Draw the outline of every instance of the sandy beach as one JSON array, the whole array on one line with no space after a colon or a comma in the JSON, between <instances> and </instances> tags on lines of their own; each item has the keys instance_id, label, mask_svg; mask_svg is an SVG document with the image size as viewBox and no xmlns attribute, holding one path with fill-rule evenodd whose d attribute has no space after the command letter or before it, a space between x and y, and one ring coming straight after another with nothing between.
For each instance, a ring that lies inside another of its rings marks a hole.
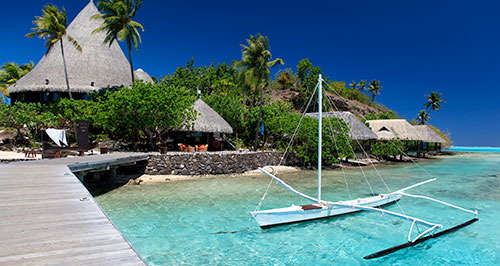
<instances>
[{"instance_id":1,"label":"sandy beach","mask_svg":"<svg viewBox=\"0 0 500 266\"><path fill-rule=\"evenodd\" d=\"M149 175L145 174L136 179L134 183L137 184L164 182L168 182L175 181L196 179L205 178L218 178L222 176L233 176L237 175L246 176L265 175L257 169L240 174L216 175L201 175L197 176L177 175ZM282 166L266 166L262 168L271 173L276 173L297 172L302 170L296 167Z\"/></svg>"},{"instance_id":2,"label":"sandy beach","mask_svg":"<svg viewBox=\"0 0 500 266\"><path fill-rule=\"evenodd\" d=\"M5 151L0 151L0 159L22 159L26 158L24 152ZM39 153L37 153L36 158L37 159L41 159L42 157L43 156ZM29 159L33 159L32 157Z\"/></svg>"}]
</instances>

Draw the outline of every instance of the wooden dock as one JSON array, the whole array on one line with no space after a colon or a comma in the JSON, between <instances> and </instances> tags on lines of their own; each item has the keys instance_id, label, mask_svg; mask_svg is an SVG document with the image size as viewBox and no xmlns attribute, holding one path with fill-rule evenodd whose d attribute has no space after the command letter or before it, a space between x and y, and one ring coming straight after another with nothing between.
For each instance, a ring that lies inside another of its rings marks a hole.
<instances>
[{"instance_id":1,"label":"wooden dock","mask_svg":"<svg viewBox=\"0 0 500 266\"><path fill-rule=\"evenodd\" d=\"M112 154L23 162L0 165L0 265L147 265L110 220L84 186L72 172L87 171L94 169L106 169L147 159L147 154L127 153L116 153Z\"/></svg>"}]
</instances>

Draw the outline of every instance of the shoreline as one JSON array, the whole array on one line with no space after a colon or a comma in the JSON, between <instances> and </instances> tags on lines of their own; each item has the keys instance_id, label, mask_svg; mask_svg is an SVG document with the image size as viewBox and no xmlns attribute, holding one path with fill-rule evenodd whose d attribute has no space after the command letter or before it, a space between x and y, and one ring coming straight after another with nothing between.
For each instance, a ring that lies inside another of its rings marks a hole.
<instances>
[{"instance_id":1,"label":"shoreline","mask_svg":"<svg viewBox=\"0 0 500 266\"><path fill-rule=\"evenodd\" d=\"M156 183L169 182L181 181L185 180L206 179L219 178L233 176L251 176L266 175L257 169L240 173L230 174L208 175L154 175L144 174L139 177L135 179L130 179L126 185L135 185ZM270 172L276 171L282 173L299 172L304 170L297 167L285 166L264 166L263 169Z\"/></svg>"},{"instance_id":2,"label":"shoreline","mask_svg":"<svg viewBox=\"0 0 500 266\"><path fill-rule=\"evenodd\" d=\"M155 175L143 174L135 179L131 178L123 185L137 185L175 182L188 180L205 179L211 179L229 177L261 176L265 176L266 175L257 169L254 169L243 173L225 174L194 175L176 175L172 174L160 175ZM372 159L373 164L378 168L387 167L393 167L406 164L419 163L456 155L460 155L464 153L457 153L453 154L447 154L428 156L424 158L412 158L413 162L406 157L406 159L402 161L397 160L393 161L380 161ZM270 165L261 168L271 173L276 172L281 173L295 173L303 171L314 171L316 168L306 168L287 166L276 166ZM360 165L353 165L351 164L342 166L345 170L354 170L359 169ZM341 169L341 166L335 167L326 167L323 169L332 171ZM361 165L362 168L373 168L369 163L365 165ZM359 160L354 162L361 161Z\"/></svg>"}]
</instances>

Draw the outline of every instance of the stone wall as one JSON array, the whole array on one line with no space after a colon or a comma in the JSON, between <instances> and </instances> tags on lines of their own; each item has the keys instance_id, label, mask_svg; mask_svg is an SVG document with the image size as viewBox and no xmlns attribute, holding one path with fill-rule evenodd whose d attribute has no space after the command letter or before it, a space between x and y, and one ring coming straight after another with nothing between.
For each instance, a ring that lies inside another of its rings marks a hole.
<instances>
[{"instance_id":1,"label":"stone wall","mask_svg":"<svg viewBox=\"0 0 500 266\"><path fill-rule=\"evenodd\" d=\"M145 172L146 174L155 175L197 175L220 174L228 174L241 173L269 165L278 165L283 153L275 151L256 152L244 151L246 152L232 151L223 151L221 152L198 152L194 153L176 152L170 152L166 154L153 153L149 155L149 160ZM300 165L300 160L292 155L288 155L285 162L281 165Z\"/></svg>"}]
</instances>

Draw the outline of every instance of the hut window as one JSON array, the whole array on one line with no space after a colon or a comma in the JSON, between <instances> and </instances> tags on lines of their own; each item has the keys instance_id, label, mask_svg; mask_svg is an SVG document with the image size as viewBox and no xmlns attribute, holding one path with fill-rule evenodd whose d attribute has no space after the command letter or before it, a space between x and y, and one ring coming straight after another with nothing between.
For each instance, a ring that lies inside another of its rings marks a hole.
<instances>
[{"instance_id":1,"label":"hut window","mask_svg":"<svg viewBox=\"0 0 500 266\"><path fill-rule=\"evenodd\" d=\"M49 79L45 79L45 85L49 85Z\"/></svg>"},{"instance_id":2,"label":"hut window","mask_svg":"<svg viewBox=\"0 0 500 266\"><path fill-rule=\"evenodd\" d=\"M383 127L378 131L389 131L389 129L385 127Z\"/></svg>"},{"instance_id":3,"label":"hut window","mask_svg":"<svg viewBox=\"0 0 500 266\"><path fill-rule=\"evenodd\" d=\"M92 80L91 84L92 88L94 86L94 82Z\"/></svg>"}]
</instances>

